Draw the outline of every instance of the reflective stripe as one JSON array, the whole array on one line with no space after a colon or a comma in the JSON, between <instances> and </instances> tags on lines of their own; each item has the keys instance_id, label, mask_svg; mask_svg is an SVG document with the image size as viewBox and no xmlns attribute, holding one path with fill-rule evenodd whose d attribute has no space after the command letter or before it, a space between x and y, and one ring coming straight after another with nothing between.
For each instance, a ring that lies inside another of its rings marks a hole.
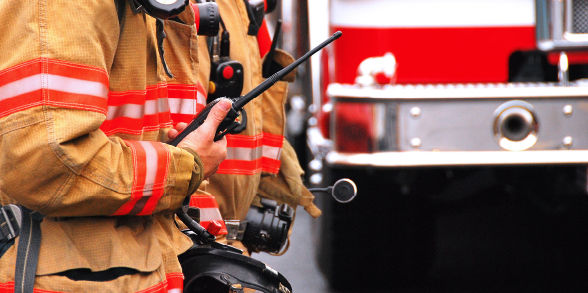
<instances>
[{"instance_id":1,"label":"reflective stripe","mask_svg":"<svg viewBox=\"0 0 588 293\"><path fill-rule=\"evenodd\" d=\"M145 131L156 131L162 128L170 127L172 123L169 111L169 105L167 100L168 92L167 84L160 84L149 86L144 90L136 90L120 92L110 92L109 94L107 118L99 128L108 135L112 135L116 133L141 134Z\"/></svg>"},{"instance_id":2,"label":"reflective stripe","mask_svg":"<svg viewBox=\"0 0 588 293\"><path fill-rule=\"evenodd\" d=\"M38 74L33 76L23 78L7 84L1 87L0 88L0 100L3 100L21 95L41 89L41 76L42 75Z\"/></svg>"},{"instance_id":3,"label":"reflective stripe","mask_svg":"<svg viewBox=\"0 0 588 293\"><path fill-rule=\"evenodd\" d=\"M98 68L45 58L37 58L0 71L0 118L13 113L37 106L46 105L68 108L83 109L102 113L106 112L108 89L108 77L105 71Z\"/></svg>"},{"instance_id":4,"label":"reflective stripe","mask_svg":"<svg viewBox=\"0 0 588 293\"><path fill-rule=\"evenodd\" d=\"M167 284L166 288L168 293L182 293L183 291L183 285L184 275L181 273L168 273L170 274L166 274L166 280Z\"/></svg>"},{"instance_id":5,"label":"reflective stripe","mask_svg":"<svg viewBox=\"0 0 588 293\"><path fill-rule=\"evenodd\" d=\"M128 104L117 106L109 106L108 109L107 120L112 120L121 117L125 117L134 119L138 119L142 118L146 115L151 115L158 114L161 112L165 112L169 111L168 101L164 98L154 100L148 100L143 104Z\"/></svg>"},{"instance_id":6,"label":"reflective stripe","mask_svg":"<svg viewBox=\"0 0 588 293\"><path fill-rule=\"evenodd\" d=\"M41 74L41 78L45 78L47 82L47 88L49 89L76 94L97 96L98 97L107 98L108 88L101 83L92 81L88 81L66 77L50 74Z\"/></svg>"},{"instance_id":7,"label":"reflective stripe","mask_svg":"<svg viewBox=\"0 0 588 293\"><path fill-rule=\"evenodd\" d=\"M227 235L227 229L224 222L221 214L219 208L218 204L214 196L207 194L198 193L191 196L189 206L200 208L200 225L216 236L217 235ZM210 229L213 222L221 226L219 230L214 232L214 229Z\"/></svg>"},{"instance_id":8,"label":"reflective stripe","mask_svg":"<svg viewBox=\"0 0 588 293\"><path fill-rule=\"evenodd\" d=\"M262 172L262 171L274 174L278 174L281 163L280 160L271 159L269 158L262 157L254 161L231 160L226 160L222 162L218 169L217 173L222 174L252 175Z\"/></svg>"},{"instance_id":9,"label":"reflective stripe","mask_svg":"<svg viewBox=\"0 0 588 293\"><path fill-rule=\"evenodd\" d=\"M200 211L200 215L201 221L205 221L202 219L207 219L206 222L209 222L213 220L222 220L222 217L218 208L201 208Z\"/></svg>"},{"instance_id":10,"label":"reflective stripe","mask_svg":"<svg viewBox=\"0 0 588 293\"><path fill-rule=\"evenodd\" d=\"M206 98L203 87L199 84L195 85L175 84L160 84L149 86L144 90L137 90L121 92L111 92L109 95L107 120L100 127L108 136L117 133L141 134L145 131L156 131L162 128L169 127L180 122L184 122L189 123L196 115L200 111L205 107Z\"/></svg>"},{"instance_id":11,"label":"reflective stripe","mask_svg":"<svg viewBox=\"0 0 588 293\"><path fill-rule=\"evenodd\" d=\"M156 284L146 289L135 292L137 293L183 293L183 283L184 275L181 273L170 273L166 275L166 280ZM0 283L0 293L10 293L14 292L15 286L15 282L11 281L12 282ZM62 291L54 291L42 289L34 289L34 293L59 293Z\"/></svg>"},{"instance_id":12,"label":"reflective stripe","mask_svg":"<svg viewBox=\"0 0 588 293\"><path fill-rule=\"evenodd\" d=\"M166 276L166 280L163 281L146 289L135 292L138 293L183 293L183 281L184 277L182 273L167 273Z\"/></svg>"},{"instance_id":13,"label":"reflective stripe","mask_svg":"<svg viewBox=\"0 0 588 293\"><path fill-rule=\"evenodd\" d=\"M88 81L60 76L51 74L38 74L20 79L0 87L0 100L3 100L21 95L43 89L47 89L69 93L94 96L104 98L107 96L108 90L104 85L98 82Z\"/></svg>"},{"instance_id":14,"label":"reflective stripe","mask_svg":"<svg viewBox=\"0 0 588 293\"><path fill-rule=\"evenodd\" d=\"M108 85L108 77L105 70L103 69L86 65L71 63L66 61L44 58L36 58L13 66L0 71L0 76L3 76L0 80L0 86L13 82L20 79L38 74L51 74L74 79L89 81L98 82L107 87Z\"/></svg>"},{"instance_id":15,"label":"reflective stripe","mask_svg":"<svg viewBox=\"0 0 588 293\"><path fill-rule=\"evenodd\" d=\"M233 160L247 160L249 161L258 159L264 157L275 159L279 159L281 151L281 148L278 147L264 146L254 148L250 148L228 147L227 150L227 155L226 159Z\"/></svg>"},{"instance_id":16,"label":"reflective stripe","mask_svg":"<svg viewBox=\"0 0 588 293\"><path fill-rule=\"evenodd\" d=\"M254 160L261 157L262 151L262 147L253 148L251 148L228 147L230 148L227 148L227 154L226 159L231 160Z\"/></svg>"},{"instance_id":17,"label":"reflective stripe","mask_svg":"<svg viewBox=\"0 0 588 293\"><path fill-rule=\"evenodd\" d=\"M281 148L279 147L266 146L262 146L262 157L264 157L272 159L279 159L281 154Z\"/></svg>"},{"instance_id":18,"label":"reflective stripe","mask_svg":"<svg viewBox=\"0 0 588 293\"><path fill-rule=\"evenodd\" d=\"M181 105L186 102L188 106L187 108L181 107L172 107L170 103L170 111L173 113L196 114L195 110L200 107L204 107L206 103L206 95L202 86L198 83L197 85L186 85L172 84L168 85L169 98L175 100L174 105Z\"/></svg>"},{"instance_id":19,"label":"reflective stripe","mask_svg":"<svg viewBox=\"0 0 588 293\"><path fill-rule=\"evenodd\" d=\"M259 173L263 171L275 174L279 172L280 162L281 148L283 144L283 136L265 133L256 136L236 135L227 135L227 157L220 165L217 173L224 174L232 174L251 175Z\"/></svg>"},{"instance_id":20,"label":"reflective stripe","mask_svg":"<svg viewBox=\"0 0 588 293\"><path fill-rule=\"evenodd\" d=\"M197 102L196 100L183 99L177 98L168 98L170 113L179 114L186 114L195 115Z\"/></svg>"},{"instance_id":21,"label":"reflective stripe","mask_svg":"<svg viewBox=\"0 0 588 293\"><path fill-rule=\"evenodd\" d=\"M15 283L14 281L10 281L12 282L0 283L0 293L14 293L15 291ZM62 293L62 291L54 291L42 289L34 289L34 293Z\"/></svg>"},{"instance_id":22,"label":"reflective stripe","mask_svg":"<svg viewBox=\"0 0 588 293\"><path fill-rule=\"evenodd\" d=\"M169 157L169 153L166 147L161 143L157 142L135 141L124 141L130 147L133 157L134 177L132 190L130 199L113 214L116 215L125 215L129 214L146 215L153 213L159 200L163 195L168 169Z\"/></svg>"},{"instance_id":23,"label":"reflective stripe","mask_svg":"<svg viewBox=\"0 0 588 293\"><path fill-rule=\"evenodd\" d=\"M180 85L174 84L169 86L169 100L171 116L175 124L181 122L190 123L196 116L206 105L206 93L203 87L199 82L194 86Z\"/></svg>"}]
</instances>

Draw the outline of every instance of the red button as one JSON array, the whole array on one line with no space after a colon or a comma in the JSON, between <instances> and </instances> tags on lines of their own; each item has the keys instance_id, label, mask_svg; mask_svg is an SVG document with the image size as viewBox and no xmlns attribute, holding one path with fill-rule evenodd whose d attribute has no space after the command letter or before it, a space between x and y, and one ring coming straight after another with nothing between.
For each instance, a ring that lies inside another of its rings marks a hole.
<instances>
[{"instance_id":1,"label":"red button","mask_svg":"<svg viewBox=\"0 0 588 293\"><path fill-rule=\"evenodd\" d=\"M218 235L221 229L223 228L221 223L220 223L216 220L212 220L214 221L211 221L207 228L206 228L208 232L214 235Z\"/></svg>"},{"instance_id":2,"label":"red button","mask_svg":"<svg viewBox=\"0 0 588 293\"><path fill-rule=\"evenodd\" d=\"M231 79L233 77L234 71L232 67L230 66L225 66L223 69L222 74L224 79Z\"/></svg>"}]
</instances>

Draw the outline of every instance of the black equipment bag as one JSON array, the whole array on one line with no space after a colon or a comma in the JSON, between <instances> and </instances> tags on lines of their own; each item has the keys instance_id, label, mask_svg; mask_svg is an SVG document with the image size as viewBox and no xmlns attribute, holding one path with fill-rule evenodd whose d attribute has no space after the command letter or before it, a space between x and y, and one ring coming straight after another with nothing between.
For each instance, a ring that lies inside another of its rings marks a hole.
<instances>
[{"instance_id":1,"label":"black equipment bag","mask_svg":"<svg viewBox=\"0 0 588 293\"><path fill-rule=\"evenodd\" d=\"M231 292L230 289L237 288L251 288L266 293L292 293L291 285L283 275L261 262L252 258L246 256L239 253L237 249L216 242L213 246L208 245L204 246L195 245L190 249L179 257L185 279L184 280L184 292L191 293Z\"/></svg>"}]
</instances>

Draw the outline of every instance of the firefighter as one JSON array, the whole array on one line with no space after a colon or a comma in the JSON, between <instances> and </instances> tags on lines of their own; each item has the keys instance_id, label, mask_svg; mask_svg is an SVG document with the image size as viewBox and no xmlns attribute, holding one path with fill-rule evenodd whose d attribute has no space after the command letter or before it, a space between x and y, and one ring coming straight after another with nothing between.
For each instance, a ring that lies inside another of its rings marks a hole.
<instances>
[{"instance_id":1,"label":"firefighter","mask_svg":"<svg viewBox=\"0 0 588 293\"><path fill-rule=\"evenodd\" d=\"M195 115L192 105L196 98L198 60L193 10L188 7L176 18L159 22L131 1L102 0L98 1L37 0L33 1L0 1L1 30L0 57L0 175L0 291L32 292L33 288L47 292L181 292L183 277L177 256L192 246L192 241L177 229L173 215L186 196L194 192L203 179L211 175L226 154L226 140L212 142L216 128L230 107L230 102L221 102L214 108L204 125L188 136L176 147L159 142L175 124L171 117ZM22 222L17 221L19 210L22 214Z\"/></svg>"},{"instance_id":2,"label":"firefighter","mask_svg":"<svg viewBox=\"0 0 588 293\"><path fill-rule=\"evenodd\" d=\"M285 118L284 104L286 100L288 83L294 80L294 72L274 85L260 97L245 106L247 117L245 130L239 134L227 135L228 157L220 165L218 170L209 180L202 184L197 196L212 195L218 203L223 219L230 223L226 237L220 239L247 252L247 248L240 242L240 234L232 230L244 228L243 222L251 205L258 203L261 196L294 206L302 205L308 213L317 218L321 212L312 202L314 197L303 184L301 177L303 173L294 150L284 138ZM220 56L239 63L243 69L243 84L240 94L246 93L263 81L262 68L271 43L267 29L260 19L253 19L249 2L241 0L217 0L222 23L218 41L220 47L223 40L223 32L228 32L230 48L228 56ZM203 87L203 96L212 95L222 86L222 81L211 76L211 67L215 67L215 44L203 38L199 42L199 58L200 62L199 79ZM293 60L292 56L279 49L273 53L273 62L280 67L288 66ZM260 1L267 3L272 1ZM218 232L218 228L213 229Z\"/></svg>"}]
</instances>

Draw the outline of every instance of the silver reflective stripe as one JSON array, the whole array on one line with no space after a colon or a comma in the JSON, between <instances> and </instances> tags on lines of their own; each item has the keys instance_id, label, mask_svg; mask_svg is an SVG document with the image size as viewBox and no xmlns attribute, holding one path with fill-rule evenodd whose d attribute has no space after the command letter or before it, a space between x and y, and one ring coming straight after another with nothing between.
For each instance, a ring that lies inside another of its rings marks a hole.
<instances>
[{"instance_id":1,"label":"silver reflective stripe","mask_svg":"<svg viewBox=\"0 0 588 293\"><path fill-rule=\"evenodd\" d=\"M255 148L233 147L227 147L227 155L226 159L235 160L242 160L251 161L256 160L262 157L265 157L277 160L279 159L281 152L281 148L277 147L265 146L260 146Z\"/></svg>"},{"instance_id":2,"label":"silver reflective stripe","mask_svg":"<svg viewBox=\"0 0 588 293\"><path fill-rule=\"evenodd\" d=\"M2 100L35 91L44 88L68 93L77 94L89 95L106 99L108 94L108 88L102 83L98 82L66 77L50 74L37 74L14 81L0 87L0 100Z\"/></svg>"}]
</instances>

